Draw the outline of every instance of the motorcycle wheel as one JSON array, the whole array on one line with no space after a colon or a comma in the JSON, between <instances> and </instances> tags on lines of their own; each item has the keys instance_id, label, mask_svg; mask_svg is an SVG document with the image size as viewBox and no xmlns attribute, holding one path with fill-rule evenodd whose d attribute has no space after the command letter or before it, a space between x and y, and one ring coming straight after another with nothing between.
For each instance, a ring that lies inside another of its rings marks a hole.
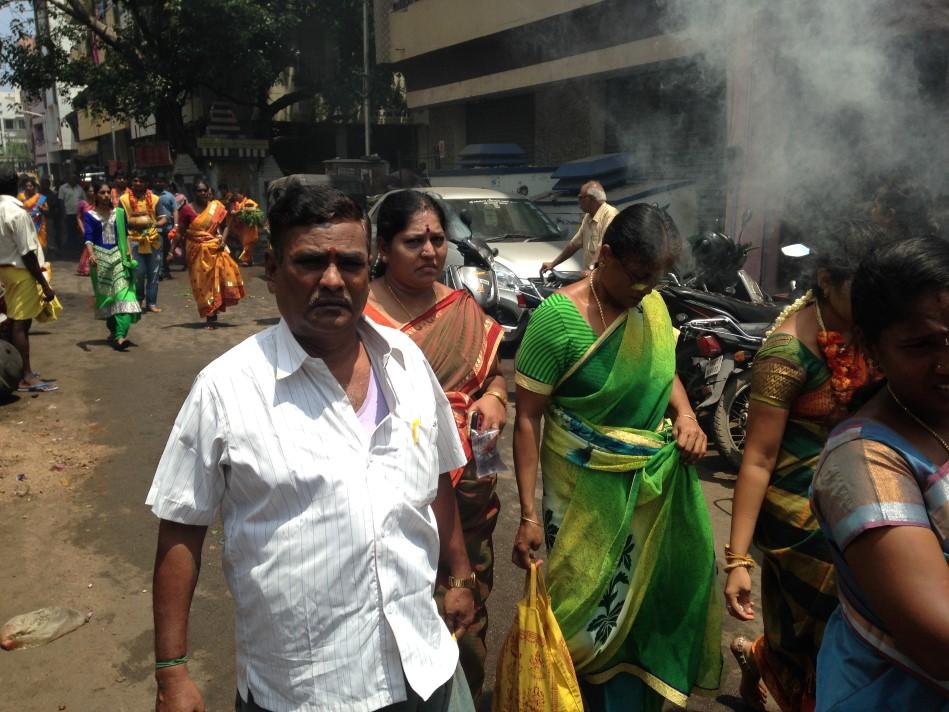
<instances>
[{"instance_id":1,"label":"motorcycle wheel","mask_svg":"<svg viewBox=\"0 0 949 712\"><path fill-rule=\"evenodd\" d=\"M719 452L736 470L740 467L745 439L751 387L751 370L746 370L729 380L724 389L722 397L717 405L713 415L712 428L713 439Z\"/></svg>"}]
</instances>

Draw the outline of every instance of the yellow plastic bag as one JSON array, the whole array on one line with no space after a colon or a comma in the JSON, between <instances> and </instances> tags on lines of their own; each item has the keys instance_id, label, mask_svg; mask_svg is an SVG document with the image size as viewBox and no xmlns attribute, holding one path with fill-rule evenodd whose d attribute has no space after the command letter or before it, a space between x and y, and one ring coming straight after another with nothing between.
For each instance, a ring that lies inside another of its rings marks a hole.
<instances>
[{"instance_id":1,"label":"yellow plastic bag","mask_svg":"<svg viewBox=\"0 0 949 712\"><path fill-rule=\"evenodd\" d=\"M494 712L582 712L583 708L579 686L568 648L552 611L543 578L533 562L525 583L525 595L517 605L517 615L499 654L492 708Z\"/></svg>"}]
</instances>

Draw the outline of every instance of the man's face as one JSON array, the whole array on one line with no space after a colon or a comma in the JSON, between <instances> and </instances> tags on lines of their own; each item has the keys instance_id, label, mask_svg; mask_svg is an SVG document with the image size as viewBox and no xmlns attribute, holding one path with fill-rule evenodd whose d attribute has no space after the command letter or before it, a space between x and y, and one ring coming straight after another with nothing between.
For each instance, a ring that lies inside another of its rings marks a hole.
<instances>
[{"instance_id":1,"label":"man's face","mask_svg":"<svg viewBox=\"0 0 949 712\"><path fill-rule=\"evenodd\" d=\"M307 352L315 356L325 353L341 338L354 331L367 301L369 292L369 256L367 235L363 222L343 221L324 225L292 228L285 236L280 260L268 253L266 269L271 293L275 295L278 309L296 338Z\"/></svg>"},{"instance_id":2,"label":"man's face","mask_svg":"<svg viewBox=\"0 0 949 712\"><path fill-rule=\"evenodd\" d=\"M596 199L587 192L587 188L585 185L580 191L578 195L578 202L582 212L590 215L594 215L599 207Z\"/></svg>"},{"instance_id":3,"label":"man's face","mask_svg":"<svg viewBox=\"0 0 949 712\"><path fill-rule=\"evenodd\" d=\"M160 193L164 192L166 188L166 182L162 179L155 179L153 182L153 189L156 193Z\"/></svg>"},{"instance_id":4,"label":"man's face","mask_svg":"<svg viewBox=\"0 0 949 712\"><path fill-rule=\"evenodd\" d=\"M133 178L131 186L133 193L137 196L143 196L146 190L146 186L144 182L141 178L135 177L137 178Z\"/></svg>"}]
</instances>

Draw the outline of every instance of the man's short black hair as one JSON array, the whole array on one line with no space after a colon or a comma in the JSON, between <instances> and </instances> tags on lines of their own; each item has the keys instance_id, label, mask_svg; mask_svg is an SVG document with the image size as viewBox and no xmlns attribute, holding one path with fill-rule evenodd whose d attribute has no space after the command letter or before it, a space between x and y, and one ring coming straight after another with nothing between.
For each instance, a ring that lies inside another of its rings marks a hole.
<instances>
[{"instance_id":1,"label":"man's short black hair","mask_svg":"<svg viewBox=\"0 0 949 712\"><path fill-rule=\"evenodd\" d=\"M289 176L271 184L268 194L271 202L268 217L271 245L275 256L278 261L283 257L284 241L288 232L293 228L318 226L341 221L354 221L362 223L367 232L367 250L369 240L366 216L361 207L352 199L337 189L324 185L315 185L302 180L294 180L298 176Z\"/></svg>"},{"instance_id":2,"label":"man's short black hair","mask_svg":"<svg viewBox=\"0 0 949 712\"><path fill-rule=\"evenodd\" d=\"M19 178L16 172L8 170L2 170L0 173L0 194L7 195L16 196L18 192Z\"/></svg>"}]
</instances>

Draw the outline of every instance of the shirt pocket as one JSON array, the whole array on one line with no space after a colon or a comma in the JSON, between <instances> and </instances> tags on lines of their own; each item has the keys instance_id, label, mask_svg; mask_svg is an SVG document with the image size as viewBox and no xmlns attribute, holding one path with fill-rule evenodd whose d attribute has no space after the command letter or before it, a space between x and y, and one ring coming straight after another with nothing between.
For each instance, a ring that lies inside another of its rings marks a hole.
<instances>
[{"instance_id":1,"label":"shirt pocket","mask_svg":"<svg viewBox=\"0 0 949 712\"><path fill-rule=\"evenodd\" d=\"M417 418L411 419L393 415L389 420L390 434L387 440L372 447L372 467L382 469L380 473L390 485L393 491L401 495L407 502L417 507L426 506L434 500L438 488L437 424Z\"/></svg>"}]
</instances>

